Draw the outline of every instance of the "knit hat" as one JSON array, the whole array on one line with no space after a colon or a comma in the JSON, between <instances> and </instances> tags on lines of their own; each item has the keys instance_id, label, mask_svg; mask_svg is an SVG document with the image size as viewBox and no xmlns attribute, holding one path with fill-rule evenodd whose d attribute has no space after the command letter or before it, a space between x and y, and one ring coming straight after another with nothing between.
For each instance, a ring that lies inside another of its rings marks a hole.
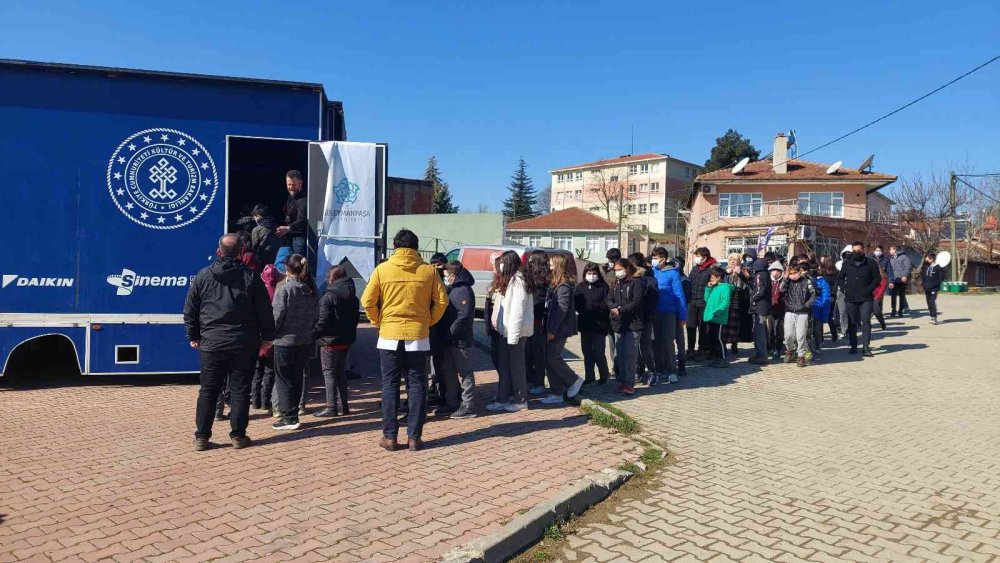
<instances>
[{"instance_id":1,"label":"knit hat","mask_svg":"<svg viewBox=\"0 0 1000 563\"><path fill-rule=\"evenodd\" d=\"M746 258L748 257L754 260L758 259L758 254L756 248L752 247L748 247L745 251L744 253L744 257Z\"/></svg>"},{"instance_id":2,"label":"knit hat","mask_svg":"<svg viewBox=\"0 0 1000 563\"><path fill-rule=\"evenodd\" d=\"M779 261L776 261L771 263L767 271L771 271L775 270L784 272L784 268Z\"/></svg>"}]
</instances>

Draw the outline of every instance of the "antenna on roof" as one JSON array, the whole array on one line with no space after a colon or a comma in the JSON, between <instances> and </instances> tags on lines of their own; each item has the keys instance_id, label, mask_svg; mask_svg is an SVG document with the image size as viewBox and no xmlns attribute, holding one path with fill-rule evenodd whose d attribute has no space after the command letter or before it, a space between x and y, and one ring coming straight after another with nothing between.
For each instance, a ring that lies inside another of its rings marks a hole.
<instances>
[{"instance_id":1,"label":"antenna on roof","mask_svg":"<svg viewBox=\"0 0 1000 563\"><path fill-rule=\"evenodd\" d=\"M866 169L870 174L873 164L874 154L871 154L864 160L858 168L859 172L865 173Z\"/></svg>"},{"instance_id":2,"label":"antenna on roof","mask_svg":"<svg viewBox=\"0 0 1000 563\"><path fill-rule=\"evenodd\" d=\"M747 165L750 161L750 157L745 157L736 164L732 170L732 174L736 175L743 171Z\"/></svg>"},{"instance_id":3,"label":"antenna on roof","mask_svg":"<svg viewBox=\"0 0 1000 563\"><path fill-rule=\"evenodd\" d=\"M836 161L826 170L826 174L831 175L836 174L841 167L843 163L842 161Z\"/></svg>"}]
</instances>

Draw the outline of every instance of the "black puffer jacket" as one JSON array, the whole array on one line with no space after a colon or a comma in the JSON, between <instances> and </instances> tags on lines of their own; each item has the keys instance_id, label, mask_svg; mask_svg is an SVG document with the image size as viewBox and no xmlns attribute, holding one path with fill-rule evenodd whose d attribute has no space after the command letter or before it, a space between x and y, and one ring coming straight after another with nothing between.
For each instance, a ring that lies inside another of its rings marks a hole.
<instances>
[{"instance_id":1,"label":"black puffer jacket","mask_svg":"<svg viewBox=\"0 0 1000 563\"><path fill-rule=\"evenodd\" d=\"M760 258L753 262L751 269L752 272L750 285L751 287L750 311L759 316L766 316L771 314L771 281L768 269L769 266L766 259Z\"/></svg>"},{"instance_id":2,"label":"black puffer jacket","mask_svg":"<svg viewBox=\"0 0 1000 563\"><path fill-rule=\"evenodd\" d=\"M626 331L641 331L643 326L642 311L644 304L644 296L645 284L642 278L629 277L623 280L618 280L610 289L607 299L609 309L619 309L619 316L611 316L610 322L612 330L617 333L622 333Z\"/></svg>"},{"instance_id":3,"label":"black puffer jacket","mask_svg":"<svg viewBox=\"0 0 1000 563\"><path fill-rule=\"evenodd\" d=\"M571 283L565 282L551 290L546 307L546 333L554 336L558 339L571 337L577 333L577 319L574 310L574 287Z\"/></svg>"},{"instance_id":4,"label":"black puffer jacket","mask_svg":"<svg viewBox=\"0 0 1000 563\"><path fill-rule=\"evenodd\" d=\"M328 285L319 303L319 316L313 332L313 336L321 346L340 346L353 344L357 338L357 326L359 322L360 312L359 299L357 298L354 280L350 278L341 278Z\"/></svg>"},{"instance_id":5,"label":"black puffer jacket","mask_svg":"<svg viewBox=\"0 0 1000 563\"><path fill-rule=\"evenodd\" d=\"M592 284L585 281L577 285L574 298L575 306L578 317L578 330L582 333L594 333L602 335L607 335L610 329L609 307L607 300L609 286L600 275L597 282Z\"/></svg>"},{"instance_id":6,"label":"black puffer jacket","mask_svg":"<svg viewBox=\"0 0 1000 563\"><path fill-rule=\"evenodd\" d=\"M449 309L453 309L455 314L451 322L448 326L451 338L454 344L469 347L473 345L473 324L475 312L475 298L473 287L475 281L472 275L468 270L462 269L458 274L455 281L448 289L449 303ZM440 322L443 327L446 323Z\"/></svg>"},{"instance_id":7,"label":"black puffer jacket","mask_svg":"<svg viewBox=\"0 0 1000 563\"><path fill-rule=\"evenodd\" d=\"M786 312L797 313L809 313L818 293L816 288L811 278L805 274L801 274L798 280L793 280L789 278L782 279L780 288Z\"/></svg>"},{"instance_id":8,"label":"black puffer jacket","mask_svg":"<svg viewBox=\"0 0 1000 563\"><path fill-rule=\"evenodd\" d=\"M214 264L199 271L189 289L183 311L186 333L188 341L200 341L200 349L207 352L239 349L245 347L258 347L261 341L273 341L275 337L275 326L270 297L260 277L244 266L242 262L233 258L220 258Z\"/></svg>"},{"instance_id":9,"label":"black puffer jacket","mask_svg":"<svg viewBox=\"0 0 1000 563\"><path fill-rule=\"evenodd\" d=\"M879 267L876 261L869 257L863 257L860 261L850 258L844 260L837 280L837 286L844 291L847 302L858 303L873 299L873 293L880 283L881 275Z\"/></svg>"},{"instance_id":10,"label":"black puffer jacket","mask_svg":"<svg viewBox=\"0 0 1000 563\"><path fill-rule=\"evenodd\" d=\"M689 276L691 284L691 303L699 306L704 307L706 303L704 298L705 288L708 283L711 269L718 263L714 258L710 257L701 265L692 267Z\"/></svg>"}]
</instances>

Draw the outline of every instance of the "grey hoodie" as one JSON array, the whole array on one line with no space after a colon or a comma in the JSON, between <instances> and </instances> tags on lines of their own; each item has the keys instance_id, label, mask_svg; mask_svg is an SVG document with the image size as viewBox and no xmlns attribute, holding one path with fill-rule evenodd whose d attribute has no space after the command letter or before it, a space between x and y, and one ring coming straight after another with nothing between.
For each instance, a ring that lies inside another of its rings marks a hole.
<instances>
[{"instance_id":1,"label":"grey hoodie","mask_svg":"<svg viewBox=\"0 0 1000 563\"><path fill-rule=\"evenodd\" d=\"M277 337L272 344L276 346L294 346L314 343L313 330L318 319L318 308L319 298L315 287L309 292L306 285L297 278L287 277L282 285L276 290L272 304Z\"/></svg>"}]
</instances>

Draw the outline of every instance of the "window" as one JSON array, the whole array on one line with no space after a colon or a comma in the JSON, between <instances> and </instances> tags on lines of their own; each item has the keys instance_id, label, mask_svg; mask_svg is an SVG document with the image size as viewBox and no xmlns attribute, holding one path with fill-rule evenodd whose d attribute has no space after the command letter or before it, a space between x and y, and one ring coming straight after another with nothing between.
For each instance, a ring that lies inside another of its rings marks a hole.
<instances>
[{"instance_id":1,"label":"window","mask_svg":"<svg viewBox=\"0 0 1000 563\"><path fill-rule=\"evenodd\" d=\"M628 188L628 194L629 196L633 196L637 195L637 187L635 184L631 184Z\"/></svg>"},{"instance_id":2,"label":"window","mask_svg":"<svg viewBox=\"0 0 1000 563\"><path fill-rule=\"evenodd\" d=\"M613 182L612 183L620 181L619 180L619 176L617 175L611 175L609 178L609 182Z\"/></svg>"},{"instance_id":3,"label":"window","mask_svg":"<svg viewBox=\"0 0 1000 563\"><path fill-rule=\"evenodd\" d=\"M757 248L761 236L746 236L744 237L727 237L725 247L721 259L725 259L730 253L743 253L746 248L750 247ZM787 235L771 235L771 237L766 244L765 251L771 251L783 256L787 255Z\"/></svg>"},{"instance_id":4,"label":"window","mask_svg":"<svg viewBox=\"0 0 1000 563\"><path fill-rule=\"evenodd\" d=\"M839 260L839 255L842 248L841 239L834 237L817 236L813 246L813 252L819 257L826 256L832 258L836 261Z\"/></svg>"},{"instance_id":5,"label":"window","mask_svg":"<svg viewBox=\"0 0 1000 563\"><path fill-rule=\"evenodd\" d=\"M582 171L579 171L575 172L574 178L576 181L580 181L583 179L583 175Z\"/></svg>"},{"instance_id":6,"label":"window","mask_svg":"<svg viewBox=\"0 0 1000 563\"><path fill-rule=\"evenodd\" d=\"M573 237L569 236L553 236L553 247L559 249L569 250L573 250Z\"/></svg>"},{"instance_id":7,"label":"window","mask_svg":"<svg viewBox=\"0 0 1000 563\"><path fill-rule=\"evenodd\" d=\"M580 201L582 201L582 190L576 190L575 193L575 198Z\"/></svg>"},{"instance_id":8,"label":"window","mask_svg":"<svg viewBox=\"0 0 1000 563\"><path fill-rule=\"evenodd\" d=\"M985 286L987 282L987 275L986 266L982 265L976 265L975 270L974 285L979 286Z\"/></svg>"},{"instance_id":9,"label":"window","mask_svg":"<svg viewBox=\"0 0 1000 563\"><path fill-rule=\"evenodd\" d=\"M637 172L637 166L635 165L631 165L628 170L628 174L631 176L636 174Z\"/></svg>"},{"instance_id":10,"label":"window","mask_svg":"<svg viewBox=\"0 0 1000 563\"><path fill-rule=\"evenodd\" d=\"M563 192L559 191L561 192L556 192L556 201L558 202L562 202L564 198L564 192Z\"/></svg>"},{"instance_id":11,"label":"window","mask_svg":"<svg viewBox=\"0 0 1000 563\"><path fill-rule=\"evenodd\" d=\"M649 184L640 184L639 187L639 193L648 193L649 188Z\"/></svg>"},{"instance_id":12,"label":"window","mask_svg":"<svg viewBox=\"0 0 1000 563\"><path fill-rule=\"evenodd\" d=\"M572 191L566 191L566 199L569 200L573 200L574 198L574 192Z\"/></svg>"},{"instance_id":13,"label":"window","mask_svg":"<svg viewBox=\"0 0 1000 563\"><path fill-rule=\"evenodd\" d=\"M605 237L605 251L618 247L618 239L614 237Z\"/></svg>"},{"instance_id":14,"label":"window","mask_svg":"<svg viewBox=\"0 0 1000 563\"><path fill-rule=\"evenodd\" d=\"M843 217L843 204L844 196L843 192L801 192L799 195L799 213L811 215L830 217Z\"/></svg>"},{"instance_id":15,"label":"window","mask_svg":"<svg viewBox=\"0 0 1000 563\"><path fill-rule=\"evenodd\" d=\"M659 182L655 182L650 184L650 193L659 193L660 189Z\"/></svg>"},{"instance_id":16,"label":"window","mask_svg":"<svg viewBox=\"0 0 1000 563\"><path fill-rule=\"evenodd\" d=\"M760 216L762 213L762 193L723 193L719 195L719 217L737 217Z\"/></svg>"},{"instance_id":17,"label":"window","mask_svg":"<svg viewBox=\"0 0 1000 563\"><path fill-rule=\"evenodd\" d=\"M638 207L638 214L643 215L647 214L647 204L639 204Z\"/></svg>"},{"instance_id":18,"label":"window","mask_svg":"<svg viewBox=\"0 0 1000 563\"><path fill-rule=\"evenodd\" d=\"M590 211L594 213L598 213L602 211L602 208L599 206L593 206L589 208Z\"/></svg>"},{"instance_id":19,"label":"window","mask_svg":"<svg viewBox=\"0 0 1000 563\"><path fill-rule=\"evenodd\" d=\"M649 172L649 163L642 163L644 164L640 164L639 169L640 173L645 174Z\"/></svg>"},{"instance_id":20,"label":"window","mask_svg":"<svg viewBox=\"0 0 1000 563\"><path fill-rule=\"evenodd\" d=\"M139 345L115 345L115 364L129 364L134 365L139 364Z\"/></svg>"},{"instance_id":21,"label":"window","mask_svg":"<svg viewBox=\"0 0 1000 563\"><path fill-rule=\"evenodd\" d=\"M651 203L649 206L649 210L651 214L656 213L658 213L658 208L659 204L657 203Z\"/></svg>"},{"instance_id":22,"label":"window","mask_svg":"<svg viewBox=\"0 0 1000 563\"><path fill-rule=\"evenodd\" d=\"M628 204L626 208L626 213L629 214L634 214L637 207L633 204Z\"/></svg>"},{"instance_id":23,"label":"window","mask_svg":"<svg viewBox=\"0 0 1000 563\"><path fill-rule=\"evenodd\" d=\"M508 237L511 242L515 244L522 244L523 242L523 236L521 235L511 235Z\"/></svg>"},{"instance_id":24,"label":"window","mask_svg":"<svg viewBox=\"0 0 1000 563\"><path fill-rule=\"evenodd\" d=\"M558 174L557 177L557 181L558 183L562 183L564 180L564 175L562 174Z\"/></svg>"},{"instance_id":25,"label":"window","mask_svg":"<svg viewBox=\"0 0 1000 563\"><path fill-rule=\"evenodd\" d=\"M586 238L586 250L589 252L601 252L601 237L594 235L587 235Z\"/></svg>"},{"instance_id":26,"label":"window","mask_svg":"<svg viewBox=\"0 0 1000 563\"><path fill-rule=\"evenodd\" d=\"M542 237L539 235L530 235L528 239L528 246L535 247L540 247L542 242Z\"/></svg>"}]
</instances>

